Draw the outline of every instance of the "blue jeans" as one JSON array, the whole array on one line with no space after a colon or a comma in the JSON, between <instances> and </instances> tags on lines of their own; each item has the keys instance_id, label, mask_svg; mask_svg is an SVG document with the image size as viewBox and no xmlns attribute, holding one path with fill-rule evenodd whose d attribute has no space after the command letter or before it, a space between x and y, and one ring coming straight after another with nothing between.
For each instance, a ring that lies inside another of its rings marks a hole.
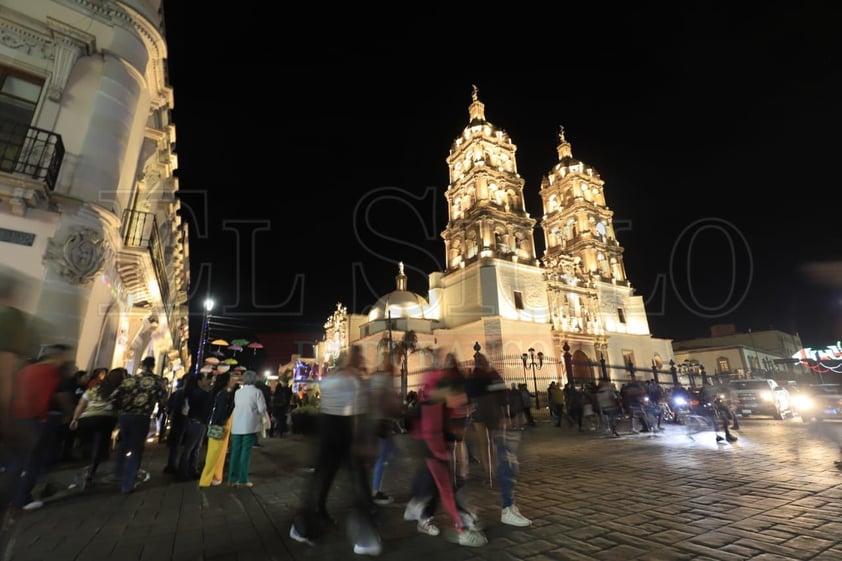
<instances>
[{"instance_id":1,"label":"blue jeans","mask_svg":"<svg viewBox=\"0 0 842 561\"><path fill-rule=\"evenodd\" d=\"M20 508L33 501L32 491L38 481L46 471L51 447L55 442L53 437L60 423L60 417L50 415L47 420L34 418L18 420L16 429L23 434L26 445L14 450L7 469L10 479L10 484L16 486L12 500L13 505Z\"/></svg>"},{"instance_id":2,"label":"blue jeans","mask_svg":"<svg viewBox=\"0 0 842 561\"><path fill-rule=\"evenodd\" d=\"M379 453L374 463L373 472L372 489L375 493L380 490L386 463L393 454L395 447L393 439L390 435L379 439Z\"/></svg>"},{"instance_id":3,"label":"blue jeans","mask_svg":"<svg viewBox=\"0 0 842 561\"><path fill-rule=\"evenodd\" d=\"M519 472L519 465L517 454L522 434L522 431L497 429L490 432L497 459L497 477L500 487L502 508L506 508L515 504L514 495L514 488Z\"/></svg>"},{"instance_id":4,"label":"blue jeans","mask_svg":"<svg viewBox=\"0 0 842 561\"><path fill-rule=\"evenodd\" d=\"M134 487L141 462L147 436L149 432L150 422L150 416L139 414L120 414L118 420L120 439L117 456L115 460L114 478L122 480L121 491L128 494Z\"/></svg>"},{"instance_id":5,"label":"blue jeans","mask_svg":"<svg viewBox=\"0 0 842 561\"><path fill-rule=\"evenodd\" d=\"M203 442L207 429L207 425L189 418L185 424L182 439L182 449L177 466L177 474L180 479L187 480L200 473L199 466L199 452Z\"/></svg>"}]
</instances>

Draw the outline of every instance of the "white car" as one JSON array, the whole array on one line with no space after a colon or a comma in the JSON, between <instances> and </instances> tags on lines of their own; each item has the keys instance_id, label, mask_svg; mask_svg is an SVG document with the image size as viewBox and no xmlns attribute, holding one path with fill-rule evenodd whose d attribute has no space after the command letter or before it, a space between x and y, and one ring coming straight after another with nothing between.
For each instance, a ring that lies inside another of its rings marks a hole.
<instances>
[{"instance_id":1,"label":"white car","mask_svg":"<svg viewBox=\"0 0 842 561\"><path fill-rule=\"evenodd\" d=\"M728 385L734 397L734 409L744 417L748 417L752 415L768 415L780 420L786 415L793 415L789 392L772 379L765 379L755 378L753 379L743 379L731 380Z\"/></svg>"}]
</instances>

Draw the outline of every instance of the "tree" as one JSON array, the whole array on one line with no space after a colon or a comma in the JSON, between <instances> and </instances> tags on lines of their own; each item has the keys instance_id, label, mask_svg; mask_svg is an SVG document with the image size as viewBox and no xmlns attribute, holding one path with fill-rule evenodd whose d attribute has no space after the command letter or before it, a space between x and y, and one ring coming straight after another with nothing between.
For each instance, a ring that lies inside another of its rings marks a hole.
<instances>
[{"instance_id":1,"label":"tree","mask_svg":"<svg viewBox=\"0 0 842 561\"><path fill-rule=\"evenodd\" d=\"M394 355L400 358L401 390L401 398L404 399L407 393L408 355L417 351L418 340L417 335L414 331L410 330L404 333L402 339L394 346Z\"/></svg>"}]
</instances>

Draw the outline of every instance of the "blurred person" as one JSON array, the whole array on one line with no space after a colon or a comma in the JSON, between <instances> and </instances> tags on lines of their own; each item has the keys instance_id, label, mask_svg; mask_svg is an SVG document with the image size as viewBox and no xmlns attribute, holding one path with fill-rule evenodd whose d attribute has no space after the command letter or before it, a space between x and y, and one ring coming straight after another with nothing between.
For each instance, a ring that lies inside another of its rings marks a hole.
<instances>
[{"instance_id":1,"label":"blurred person","mask_svg":"<svg viewBox=\"0 0 842 561\"><path fill-rule=\"evenodd\" d=\"M216 376L210 391L210 397L211 409L208 418L208 425L220 425L225 427L225 432L221 439L208 438L206 454L204 465L199 481L199 487L216 486L222 484L227 451L230 440L232 421L232 414L234 407L234 390L238 382L237 378L229 372L224 372Z\"/></svg>"},{"instance_id":2,"label":"blurred person","mask_svg":"<svg viewBox=\"0 0 842 561\"><path fill-rule=\"evenodd\" d=\"M560 428L563 419L567 419L569 426L572 426L572 421L565 409L565 392L561 385L554 382L552 382L548 389L551 413L554 421L554 427Z\"/></svg>"},{"instance_id":3,"label":"blurred person","mask_svg":"<svg viewBox=\"0 0 842 561\"><path fill-rule=\"evenodd\" d=\"M642 382L637 380L633 380L622 386L620 393L624 409L628 414L632 434L638 434L641 430L644 432L654 432L653 428L645 411L646 401L648 401L648 393L646 388ZM639 431L635 426L635 418L639 419L641 428Z\"/></svg>"},{"instance_id":4,"label":"blurred person","mask_svg":"<svg viewBox=\"0 0 842 561\"><path fill-rule=\"evenodd\" d=\"M321 405L319 438L317 444L315 468L304 496L302 508L292 521L289 534L293 540L310 544L320 537L325 527L336 524L327 512L327 499L338 470L344 466L349 476L355 502L348 519L349 533L354 545L354 553L364 555L379 555L382 551L382 543L371 513L375 510L367 475L366 460L357 444L369 435L359 433L366 428L367 402L363 378L365 363L361 347L353 344L348 351L341 354L338 361L338 367L321 381Z\"/></svg>"},{"instance_id":5,"label":"blurred person","mask_svg":"<svg viewBox=\"0 0 842 561\"><path fill-rule=\"evenodd\" d=\"M454 355L448 353L444 362L444 367L428 369L424 374L419 399L419 418L412 436L419 445L421 462L414 476L412 486L412 497L404 510L404 520L417 521L416 528L418 532L433 536L440 535L440 530L433 521L439 500L452 523L453 533L446 536L460 545L478 547L487 544L487 538L481 531L476 516L457 499L457 484L454 478L453 454L455 443L464 437L464 433L470 418L470 407L466 388L466 379L459 368Z\"/></svg>"},{"instance_id":6,"label":"blurred person","mask_svg":"<svg viewBox=\"0 0 842 561\"><path fill-rule=\"evenodd\" d=\"M583 391L575 386L572 382L568 382L563 390L564 396L564 405L567 415L568 421L571 427L575 424L580 432L584 431L583 424L584 415L585 395Z\"/></svg>"},{"instance_id":7,"label":"blurred person","mask_svg":"<svg viewBox=\"0 0 842 561\"><path fill-rule=\"evenodd\" d=\"M19 281L16 274L6 266L0 264L0 465L7 465L13 459L15 450L25 447L26 443L21 439L21 435L16 431L12 405L15 383L15 376L25 359L28 345L27 336L29 325L28 317L17 307ZM4 554L7 533L6 514L14 493L16 479L7 468L0 471L0 555Z\"/></svg>"},{"instance_id":8,"label":"blurred person","mask_svg":"<svg viewBox=\"0 0 842 561\"><path fill-rule=\"evenodd\" d=\"M253 483L249 479L252 449L257 439L257 434L263 430L263 418L268 415L267 405L262 392L256 385L259 377L255 371L248 370L243 373L242 380L242 386L234 392L234 406L232 414L231 435L231 450L229 463L228 484L233 487L253 487Z\"/></svg>"},{"instance_id":9,"label":"blurred person","mask_svg":"<svg viewBox=\"0 0 842 561\"><path fill-rule=\"evenodd\" d=\"M12 410L17 430L27 444L15 451L11 462L7 465L7 469L13 477L17 478L15 495L12 504L18 508L31 510L43 507L43 501L33 499L32 491L46 470L49 454L54 450L56 430L64 415L71 417L73 413L70 393L61 390L63 380L73 363L75 351L70 345L57 344L46 347L35 362L22 368L17 374Z\"/></svg>"},{"instance_id":10,"label":"blurred person","mask_svg":"<svg viewBox=\"0 0 842 561\"><path fill-rule=\"evenodd\" d=\"M282 437L288 430L287 423L287 416L292 400L292 391L284 378L278 381L272 395L271 404L273 423L272 434L278 437Z\"/></svg>"},{"instance_id":11,"label":"blurred person","mask_svg":"<svg viewBox=\"0 0 842 561\"><path fill-rule=\"evenodd\" d=\"M621 437L616 429L618 421L622 412L622 401L619 393L613 383L608 380L600 380L596 394L596 398L603 421L607 424L611 437Z\"/></svg>"},{"instance_id":12,"label":"blurred person","mask_svg":"<svg viewBox=\"0 0 842 561\"><path fill-rule=\"evenodd\" d=\"M58 430L57 441L57 461L72 462L76 460L76 451L78 443L78 436L76 430L71 430L70 426L71 418L64 418L61 423ZM84 370L76 370L67 382L67 389L70 395L73 410L75 410L83 394L87 388L91 377L91 372Z\"/></svg>"},{"instance_id":13,"label":"blurred person","mask_svg":"<svg viewBox=\"0 0 842 561\"><path fill-rule=\"evenodd\" d=\"M90 449L91 458L84 475L83 488L88 487L92 484L100 463L108 458L112 432L117 424L117 412L112 399L112 394L128 375L126 368L116 368L111 370L101 382L89 388L84 392L75 408L70 424L70 429L78 434L81 441L85 442L86 447Z\"/></svg>"},{"instance_id":14,"label":"blurred person","mask_svg":"<svg viewBox=\"0 0 842 561\"><path fill-rule=\"evenodd\" d=\"M729 423L731 419L728 404L721 393L713 386L709 380L705 380L703 384L700 396L705 411L713 426L714 431L717 432L716 439L717 443L727 442L732 443L737 441L738 437L730 432L729 427ZM724 437L717 433L720 422L725 435Z\"/></svg>"},{"instance_id":15,"label":"blurred person","mask_svg":"<svg viewBox=\"0 0 842 561\"><path fill-rule=\"evenodd\" d=\"M264 426L257 434L257 439L253 446L258 448L262 447L260 440L268 435L272 425L271 416L271 411L269 409L272 399L272 392L267 382L266 376L258 375L258 379L255 383L255 387L260 390L263 395L267 410L269 412L270 422L268 427Z\"/></svg>"},{"instance_id":16,"label":"blurred person","mask_svg":"<svg viewBox=\"0 0 842 561\"><path fill-rule=\"evenodd\" d=\"M94 386L103 381L109 372L109 369L105 367L97 367L92 370L88 382L87 387L88 389Z\"/></svg>"},{"instance_id":17,"label":"blurred person","mask_svg":"<svg viewBox=\"0 0 842 561\"><path fill-rule=\"evenodd\" d=\"M199 461L201 448L206 437L208 417L210 412L211 398L208 388L209 379L202 373L187 376L184 388L184 396L187 411L184 425L181 451L177 465L176 476L176 481L198 480L201 476Z\"/></svg>"},{"instance_id":18,"label":"blurred person","mask_svg":"<svg viewBox=\"0 0 842 561\"><path fill-rule=\"evenodd\" d=\"M163 469L163 473L173 475L177 472L180 453L186 421L187 402L184 398L184 388L186 375L176 380L174 389L167 400L166 409L167 418L169 419L169 426L167 430L166 443L168 451L167 463Z\"/></svg>"},{"instance_id":19,"label":"blurred person","mask_svg":"<svg viewBox=\"0 0 842 561\"><path fill-rule=\"evenodd\" d=\"M524 419L527 425L531 427L537 426L532 413L532 398L526 383L520 383L518 386L522 403Z\"/></svg>"},{"instance_id":20,"label":"blurred person","mask_svg":"<svg viewBox=\"0 0 842 561\"><path fill-rule=\"evenodd\" d=\"M156 406L162 408L167 394L166 381L154 373L155 358L147 355L142 362L143 368L139 374L126 377L112 394L112 399L118 411L119 443L112 479L121 481L121 493L126 494L132 493L137 487L136 479L141 463L150 426L151 417Z\"/></svg>"},{"instance_id":21,"label":"blurred person","mask_svg":"<svg viewBox=\"0 0 842 561\"><path fill-rule=\"evenodd\" d=\"M403 406L398 392L394 387L395 368L388 352L385 352L378 366L368 379L370 395L370 415L377 439L377 456L374 461L372 477L372 497L375 504L382 505L390 504L394 501L393 497L383 492L381 488L386 464L395 452L394 429L403 411Z\"/></svg>"},{"instance_id":22,"label":"blurred person","mask_svg":"<svg viewBox=\"0 0 842 561\"><path fill-rule=\"evenodd\" d=\"M521 527L530 526L533 522L521 514L515 502L515 486L519 470L517 453L522 433L521 431L513 430L511 425L512 419L508 416L507 409L506 385L501 375L490 363L484 354L477 352L475 373L476 381L476 410L475 419L487 428L493 447L496 460L496 475L500 486L501 508L501 523Z\"/></svg>"}]
</instances>

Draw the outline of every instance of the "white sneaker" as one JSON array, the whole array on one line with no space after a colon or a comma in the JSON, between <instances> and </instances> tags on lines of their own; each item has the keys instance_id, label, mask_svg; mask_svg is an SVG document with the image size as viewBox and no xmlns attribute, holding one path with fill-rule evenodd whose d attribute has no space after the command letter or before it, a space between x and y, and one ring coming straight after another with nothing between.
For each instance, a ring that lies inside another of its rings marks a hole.
<instances>
[{"instance_id":1,"label":"white sneaker","mask_svg":"<svg viewBox=\"0 0 842 561\"><path fill-rule=\"evenodd\" d=\"M22 507L23 510L28 511L35 510L39 509L44 506L44 501L35 500L33 501L28 503Z\"/></svg>"},{"instance_id":2,"label":"white sneaker","mask_svg":"<svg viewBox=\"0 0 842 561\"><path fill-rule=\"evenodd\" d=\"M407 504L404 513L404 520L409 521L417 521L421 519L426 502L426 500L422 500L411 498Z\"/></svg>"},{"instance_id":3,"label":"white sneaker","mask_svg":"<svg viewBox=\"0 0 842 561\"><path fill-rule=\"evenodd\" d=\"M360 555L364 555L377 556L381 554L382 550L382 546L379 541L371 545L355 544L354 547L354 553Z\"/></svg>"},{"instance_id":4,"label":"white sneaker","mask_svg":"<svg viewBox=\"0 0 842 561\"><path fill-rule=\"evenodd\" d=\"M464 528L470 530L482 530L482 526L478 518L474 513L460 510L459 515L462 522Z\"/></svg>"},{"instance_id":5,"label":"white sneaker","mask_svg":"<svg viewBox=\"0 0 842 561\"><path fill-rule=\"evenodd\" d=\"M511 506L504 508L501 515L501 522L504 524L520 527L525 527L529 526L533 523L521 514L516 505L511 505Z\"/></svg>"},{"instance_id":6,"label":"white sneaker","mask_svg":"<svg viewBox=\"0 0 842 561\"><path fill-rule=\"evenodd\" d=\"M301 543L304 543L311 546L315 544L308 538L300 534L293 523L290 528L289 536L294 540Z\"/></svg>"},{"instance_id":7,"label":"white sneaker","mask_svg":"<svg viewBox=\"0 0 842 561\"><path fill-rule=\"evenodd\" d=\"M437 526L433 524L433 517L427 517L419 520L417 524L417 530L422 533L432 536L439 536L440 530Z\"/></svg>"},{"instance_id":8,"label":"white sneaker","mask_svg":"<svg viewBox=\"0 0 842 561\"><path fill-rule=\"evenodd\" d=\"M475 530L471 530L466 528L459 532L457 543L460 545L471 547L480 547L488 543L487 537L482 532Z\"/></svg>"}]
</instances>

